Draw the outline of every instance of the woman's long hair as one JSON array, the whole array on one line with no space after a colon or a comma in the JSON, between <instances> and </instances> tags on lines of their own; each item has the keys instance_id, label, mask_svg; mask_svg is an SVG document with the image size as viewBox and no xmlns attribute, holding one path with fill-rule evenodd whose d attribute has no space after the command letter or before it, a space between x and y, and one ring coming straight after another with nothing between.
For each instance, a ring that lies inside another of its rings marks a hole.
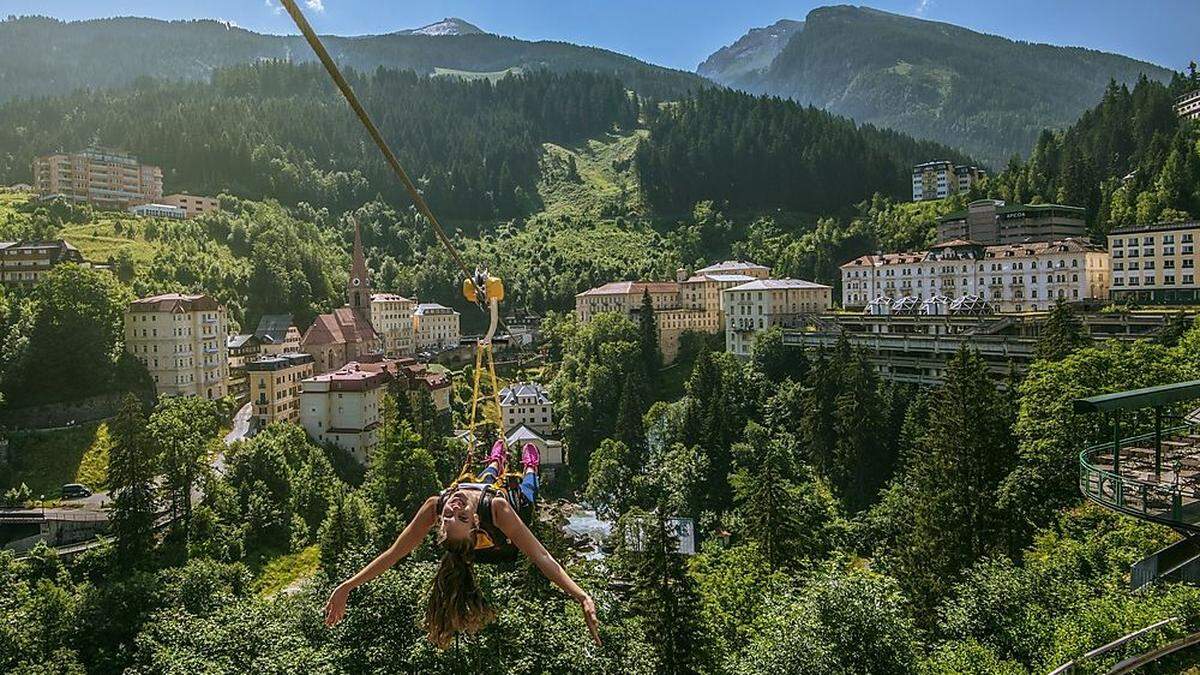
<instances>
[{"instance_id":1,"label":"woman's long hair","mask_svg":"<svg viewBox=\"0 0 1200 675\"><path fill-rule=\"evenodd\" d=\"M429 640L442 649L447 649L457 632L476 633L495 618L495 612L487 603L477 582L473 566L474 538L470 537L463 540L451 540L442 535L439 542L446 551L443 555L437 572L433 580L425 614L425 627Z\"/></svg>"}]
</instances>

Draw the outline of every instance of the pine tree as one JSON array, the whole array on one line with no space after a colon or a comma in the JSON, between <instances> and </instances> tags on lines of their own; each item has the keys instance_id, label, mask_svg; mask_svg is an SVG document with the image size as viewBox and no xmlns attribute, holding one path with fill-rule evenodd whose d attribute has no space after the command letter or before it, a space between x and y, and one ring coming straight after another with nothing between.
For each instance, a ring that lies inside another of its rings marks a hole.
<instances>
[{"instance_id":1,"label":"pine tree","mask_svg":"<svg viewBox=\"0 0 1200 675\"><path fill-rule=\"evenodd\" d=\"M918 604L929 609L947 592L957 573L983 556L1007 550L1007 516L996 506L998 485L1011 470L1016 454L1010 407L990 377L986 362L975 352L964 348L949 363L945 383L930 395L927 426L905 475L912 492L911 527L898 550L903 574L899 575Z\"/></svg>"},{"instance_id":2,"label":"pine tree","mask_svg":"<svg viewBox=\"0 0 1200 675\"><path fill-rule=\"evenodd\" d=\"M359 495L339 490L330 507L329 511L319 530L318 536L321 567L327 578L331 581L345 575L344 562L353 556L354 551L368 546L372 543L373 527L369 508Z\"/></svg>"},{"instance_id":3,"label":"pine tree","mask_svg":"<svg viewBox=\"0 0 1200 675\"><path fill-rule=\"evenodd\" d=\"M215 404L211 401L193 396L170 398L160 397L157 408L150 417L146 430L160 452L166 491L172 515L182 526L183 541L187 541L192 509L192 495L195 486L209 470L208 453L209 442L216 438L220 426Z\"/></svg>"},{"instance_id":4,"label":"pine tree","mask_svg":"<svg viewBox=\"0 0 1200 675\"><path fill-rule=\"evenodd\" d=\"M1049 315L1041 327L1041 331L1035 350L1035 358L1056 361L1065 358L1076 350L1086 346L1089 342L1081 323L1069 305L1060 299L1052 308Z\"/></svg>"},{"instance_id":5,"label":"pine tree","mask_svg":"<svg viewBox=\"0 0 1200 675\"><path fill-rule=\"evenodd\" d=\"M658 662L657 672L674 675L704 672L705 661L703 627L699 614L701 603L695 582L688 573L684 557L677 552L677 542L664 509L660 508L653 514L640 516L641 551L634 552L632 610L645 620L648 641L654 646Z\"/></svg>"},{"instance_id":6,"label":"pine tree","mask_svg":"<svg viewBox=\"0 0 1200 675\"><path fill-rule=\"evenodd\" d=\"M157 472L157 460L151 440L146 432L147 421L141 403L134 394L126 394L117 415L110 424L112 441L109 457L109 477L112 506L110 521L118 558L126 569L145 563L153 545L153 529L155 514L155 480Z\"/></svg>"},{"instance_id":7,"label":"pine tree","mask_svg":"<svg viewBox=\"0 0 1200 675\"><path fill-rule=\"evenodd\" d=\"M645 432L643 418L645 411L645 397L643 381L639 374L632 370L626 377L621 396L614 437L628 447L634 457L641 458L645 453Z\"/></svg>"},{"instance_id":8,"label":"pine tree","mask_svg":"<svg viewBox=\"0 0 1200 675\"><path fill-rule=\"evenodd\" d=\"M848 361L842 365L839 392L835 401L834 421L835 439L833 464L830 470L830 479L835 485L848 510L856 512L867 507L890 474L892 466L887 445L880 431L882 425L883 405L878 393L878 386L872 367L861 354L851 354Z\"/></svg>"},{"instance_id":9,"label":"pine tree","mask_svg":"<svg viewBox=\"0 0 1200 675\"><path fill-rule=\"evenodd\" d=\"M639 341L643 366L647 382L652 383L657 382L663 359L659 345L659 330L651 297L647 288L643 293L639 315Z\"/></svg>"}]
</instances>

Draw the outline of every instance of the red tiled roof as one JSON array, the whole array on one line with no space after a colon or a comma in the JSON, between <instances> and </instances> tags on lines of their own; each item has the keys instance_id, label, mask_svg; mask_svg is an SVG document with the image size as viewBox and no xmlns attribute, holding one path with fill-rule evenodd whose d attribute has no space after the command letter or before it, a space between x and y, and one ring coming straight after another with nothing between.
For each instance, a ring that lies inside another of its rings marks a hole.
<instances>
[{"instance_id":1,"label":"red tiled roof","mask_svg":"<svg viewBox=\"0 0 1200 675\"><path fill-rule=\"evenodd\" d=\"M647 290L651 293L675 293L679 291L679 286L678 282L619 281L613 282L579 293L576 297L585 296L642 294Z\"/></svg>"}]
</instances>

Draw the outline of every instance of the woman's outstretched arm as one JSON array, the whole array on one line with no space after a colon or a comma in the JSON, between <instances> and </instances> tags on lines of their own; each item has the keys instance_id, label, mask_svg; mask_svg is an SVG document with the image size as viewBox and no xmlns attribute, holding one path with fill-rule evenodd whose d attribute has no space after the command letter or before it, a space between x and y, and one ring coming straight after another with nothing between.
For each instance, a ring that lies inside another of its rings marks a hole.
<instances>
[{"instance_id":1,"label":"woman's outstretched arm","mask_svg":"<svg viewBox=\"0 0 1200 675\"><path fill-rule=\"evenodd\" d=\"M541 573L580 604L593 639L597 644L601 643L598 628L598 621L593 600L569 575L545 548L505 500L497 499L493 501L493 520L509 540L534 563Z\"/></svg>"},{"instance_id":2,"label":"woman's outstretched arm","mask_svg":"<svg viewBox=\"0 0 1200 675\"><path fill-rule=\"evenodd\" d=\"M429 531L436 523L438 497L434 496L427 499L393 544L356 574L341 584L333 590L325 608L325 624L332 626L343 618L347 599L350 591L380 575L417 547Z\"/></svg>"}]
</instances>

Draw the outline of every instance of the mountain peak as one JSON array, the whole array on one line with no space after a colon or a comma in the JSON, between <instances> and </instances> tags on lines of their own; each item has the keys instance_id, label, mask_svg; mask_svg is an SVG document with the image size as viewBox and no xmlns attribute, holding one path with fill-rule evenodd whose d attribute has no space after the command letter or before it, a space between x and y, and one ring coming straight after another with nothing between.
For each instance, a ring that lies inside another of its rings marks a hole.
<instances>
[{"instance_id":1,"label":"mountain peak","mask_svg":"<svg viewBox=\"0 0 1200 675\"><path fill-rule=\"evenodd\" d=\"M803 30L804 22L787 19L782 19L771 25L766 27L752 29L735 42L715 52L697 68L698 74L725 84L739 85L741 79L769 66L795 33Z\"/></svg>"},{"instance_id":2,"label":"mountain peak","mask_svg":"<svg viewBox=\"0 0 1200 675\"><path fill-rule=\"evenodd\" d=\"M419 28L399 31L400 34L413 35L441 36L454 35L481 34L486 32L461 18L453 17L447 17L440 21L423 26Z\"/></svg>"}]
</instances>

